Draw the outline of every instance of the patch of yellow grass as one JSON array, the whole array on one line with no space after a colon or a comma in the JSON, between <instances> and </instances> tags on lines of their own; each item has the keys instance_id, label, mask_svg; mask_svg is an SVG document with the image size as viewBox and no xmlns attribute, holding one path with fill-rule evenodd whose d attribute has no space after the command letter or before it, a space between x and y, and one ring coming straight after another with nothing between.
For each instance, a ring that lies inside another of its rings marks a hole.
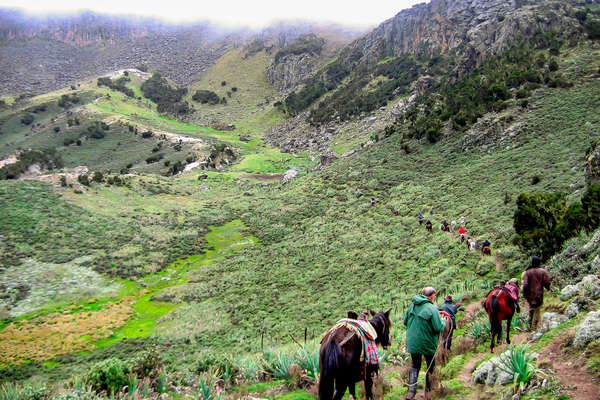
<instances>
[{"instance_id":1,"label":"patch of yellow grass","mask_svg":"<svg viewBox=\"0 0 600 400\"><path fill-rule=\"evenodd\" d=\"M93 349L92 341L112 336L114 330L122 326L133 312L130 303L130 299L125 299L115 303L109 303L102 310L90 312L84 312L69 314L67 310L63 313L56 313L45 315L29 320L14 322L0 332L0 366L17 365L27 360L42 362L62 354Z\"/></svg>"}]
</instances>

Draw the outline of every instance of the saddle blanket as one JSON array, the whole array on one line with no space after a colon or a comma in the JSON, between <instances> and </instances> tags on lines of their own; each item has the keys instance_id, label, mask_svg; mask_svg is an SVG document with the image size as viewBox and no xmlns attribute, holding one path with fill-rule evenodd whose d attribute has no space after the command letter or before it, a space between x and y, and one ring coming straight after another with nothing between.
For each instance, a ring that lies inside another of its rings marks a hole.
<instances>
[{"instance_id":1,"label":"saddle blanket","mask_svg":"<svg viewBox=\"0 0 600 400\"><path fill-rule=\"evenodd\" d=\"M364 360L369 364L378 364L377 346L374 340L377 338L377 334L371 324L366 320L357 320L346 318L337 321L336 327L343 326L355 331L359 336L363 344Z\"/></svg>"}]
</instances>

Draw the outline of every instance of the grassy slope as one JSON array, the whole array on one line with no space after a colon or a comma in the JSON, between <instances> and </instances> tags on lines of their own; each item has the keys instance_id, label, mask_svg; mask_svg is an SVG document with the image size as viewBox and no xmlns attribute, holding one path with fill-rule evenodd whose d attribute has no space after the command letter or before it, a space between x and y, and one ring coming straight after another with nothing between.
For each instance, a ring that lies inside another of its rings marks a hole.
<instances>
[{"instance_id":1,"label":"grassy slope","mask_svg":"<svg viewBox=\"0 0 600 400\"><path fill-rule=\"evenodd\" d=\"M600 124L599 84L596 79L570 89L543 89L535 96L525 122L528 128L511 142L511 148L487 154L478 150L462 153L459 138L450 138L438 144L416 148L407 156L397 135L339 161L327 169L298 179L287 186L232 181L237 173L209 173L209 179L197 182L195 172L170 180L159 178L134 178L131 188L98 186L82 197L68 190L62 194L77 205L65 203L48 186L30 183L0 183L7 197L4 206L16 220L6 222L0 230L24 252L42 261L92 252L102 255L109 250L117 265L147 265L147 257L159 257L176 244L172 254L180 254L191 249L188 241L211 226L239 217L264 246L246 249L211 266L210 276L200 274L199 287L185 285L158 292L175 307L185 298L191 312L173 312L154 338L116 343L92 353L58 358L61 367L48 372L38 364L9 371L2 379L12 379L20 373L44 373L60 379L78 365L113 355L128 357L145 347L158 346L173 368L193 368L199 350L210 346L219 351L257 351L262 328L268 332L269 343L289 343L289 334L299 337L305 326L314 337L349 309L380 308L394 306L393 319L397 323L411 295L428 282L445 292L457 294L482 294L493 282L518 272L525 260L510 244L515 198L521 191L546 190L568 191L571 184L583 182L583 157ZM492 260L466 253L450 235L437 231L430 235L416 225L416 216L421 210L436 223L464 216L468 218L467 229L475 238L489 238L505 269L497 274ZM250 172L279 172L264 160L282 157L258 147L257 153L235 168ZM200 315L215 326L212 330L197 329L191 338L174 326L194 327L193 314ZM70 236L67 225L85 233L83 238ZM533 174L542 177L538 186L530 186ZM391 216L389 204L401 211L398 217ZM373 194L379 203L372 208L367 199ZM145 330L162 312L149 318ZM506 192L514 200L504 205ZM396 323L395 337L403 336ZM135 118L136 111L124 113Z\"/></svg>"},{"instance_id":2,"label":"grassy slope","mask_svg":"<svg viewBox=\"0 0 600 400\"><path fill-rule=\"evenodd\" d=\"M277 110L268 105L273 99L275 92L271 84L267 81L265 73L269 60L269 55L262 51L244 59L244 49L233 49L226 53L209 71L200 81L193 84L190 88L187 99L197 110L197 118L204 124L210 124L214 121L227 124L232 123L240 130L245 133L262 135L265 130L275 125L283 117ZM227 105L205 105L192 101L192 95L199 89L210 90L227 99ZM227 82L225 86L220 85L223 81ZM232 87L237 87L237 91L233 92ZM231 92L231 97L227 97L227 92Z\"/></svg>"}]
</instances>

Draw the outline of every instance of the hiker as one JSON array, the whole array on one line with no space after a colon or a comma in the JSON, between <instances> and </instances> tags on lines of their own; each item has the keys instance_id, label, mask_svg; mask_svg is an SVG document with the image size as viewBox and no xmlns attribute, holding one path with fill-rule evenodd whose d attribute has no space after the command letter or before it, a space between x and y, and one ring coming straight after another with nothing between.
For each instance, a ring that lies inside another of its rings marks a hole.
<instances>
[{"instance_id":1,"label":"hiker","mask_svg":"<svg viewBox=\"0 0 600 400\"><path fill-rule=\"evenodd\" d=\"M456 228L457 224L457 223L454 219L451 223L451 228L452 232L454 232Z\"/></svg>"},{"instance_id":2,"label":"hiker","mask_svg":"<svg viewBox=\"0 0 600 400\"><path fill-rule=\"evenodd\" d=\"M491 243L490 241L486 239L482 244L482 254L485 255L491 255Z\"/></svg>"},{"instance_id":3,"label":"hiker","mask_svg":"<svg viewBox=\"0 0 600 400\"><path fill-rule=\"evenodd\" d=\"M452 322L452 329L450 333L446 342L446 349L451 351L451 346L453 334L453 331L456 330L456 318L457 308L454 304L452 295L448 295L445 299L444 304L438 308L441 311L443 311L450 315Z\"/></svg>"},{"instance_id":4,"label":"hiker","mask_svg":"<svg viewBox=\"0 0 600 400\"><path fill-rule=\"evenodd\" d=\"M537 256L533 256L529 267L523 272L521 280L522 282L522 293L528 304L529 308L529 320L530 330L536 331L541 321L541 308L543 304L543 300L544 288L549 290L551 281L546 270L540 267L541 259Z\"/></svg>"},{"instance_id":5,"label":"hiker","mask_svg":"<svg viewBox=\"0 0 600 400\"><path fill-rule=\"evenodd\" d=\"M430 220L427 220L426 224L425 225L426 229L430 232L432 232L432 224Z\"/></svg>"},{"instance_id":6,"label":"hiker","mask_svg":"<svg viewBox=\"0 0 600 400\"><path fill-rule=\"evenodd\" d=\"M412 365L409 375L409 385L406 400L414 399L417 389L417 380L423 356L425 357L427 367L425 392L426 397L431 390L431 379L435 365L434 357L437 350L439 334L445 326L441 319L437 308L433 303L436 293L434 287L425 287L421 295L414 296L411 304L403 319L404 324L407 328L406 337L406 344L407 352L411 354Z\"/></svg>"},{"instance_id":7,"label":"hiker","mask_svg":"<svg viewBox=\"0 0 600 400\"><path fill-rule=\"evenodd\" d=\"M461 225L458 232L460 237L461 243L462 244L464 242L466 233L466 229Z\"/></svg>"},{"instance_id":8,"label":"hiker","mask_svg":"<svg viewBox=\"0 0 600 400\"><path fill-rule=\"evenodd\" d=\"M516 278L511 278L505 286L505 289L508 290L511 296L515 302L516 308L517 313L520 313L519 298L518 300L519 288L518 279Z\"/></svg>"},{"instance_id":9,"label":"hiker","mask_svg":"<svg viewBox=\"0 0 600 400\"><path fill-rule=\"evenodd\" d=\"M442 231L449 231L449 225L447 221L445 220L444 219L441 225L440 228Z\"/></svg>"},{"instance_id":10,"label":"hiker","mask_svg":"<svg viewBox=\"0 0 600 400\"><path fill-rule=\"evenodd\" d=\"M419 225L422 225L424 221L424 217L422 213L419 213L419 217L418 215L419 221Z\"/></svg>"}]
</instances>

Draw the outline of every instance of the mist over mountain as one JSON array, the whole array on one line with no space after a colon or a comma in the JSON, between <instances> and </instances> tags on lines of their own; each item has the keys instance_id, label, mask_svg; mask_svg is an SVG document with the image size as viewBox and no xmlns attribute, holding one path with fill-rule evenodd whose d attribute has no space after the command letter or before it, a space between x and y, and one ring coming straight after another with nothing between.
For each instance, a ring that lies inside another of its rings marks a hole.
<instances>
[{"instance_id":1,"label":"mist over mountain","mask_svg":"<svg viewBox=\"0 0 600 400\"><path fill-rule=\"evenodd\" d=\"M172 23L153 18L130 16L111 16L88 12L71 15L57 15L37 16L13 10L0 9L0 69L5 72L0 79L0 93L4 94L25 92L35 94L69 85L75 82L119 69L144 66L151 70L159 71L179 85L184 86L197 79L229 49L245 45L247 41L256 38L271 40L282 46L299 35L312 32L328 32L331 40L346 43L361 32L355 28L308 22L294 22L278 23L261 30L222 27L212 22Z\"/></svg>"}]
</instances>

